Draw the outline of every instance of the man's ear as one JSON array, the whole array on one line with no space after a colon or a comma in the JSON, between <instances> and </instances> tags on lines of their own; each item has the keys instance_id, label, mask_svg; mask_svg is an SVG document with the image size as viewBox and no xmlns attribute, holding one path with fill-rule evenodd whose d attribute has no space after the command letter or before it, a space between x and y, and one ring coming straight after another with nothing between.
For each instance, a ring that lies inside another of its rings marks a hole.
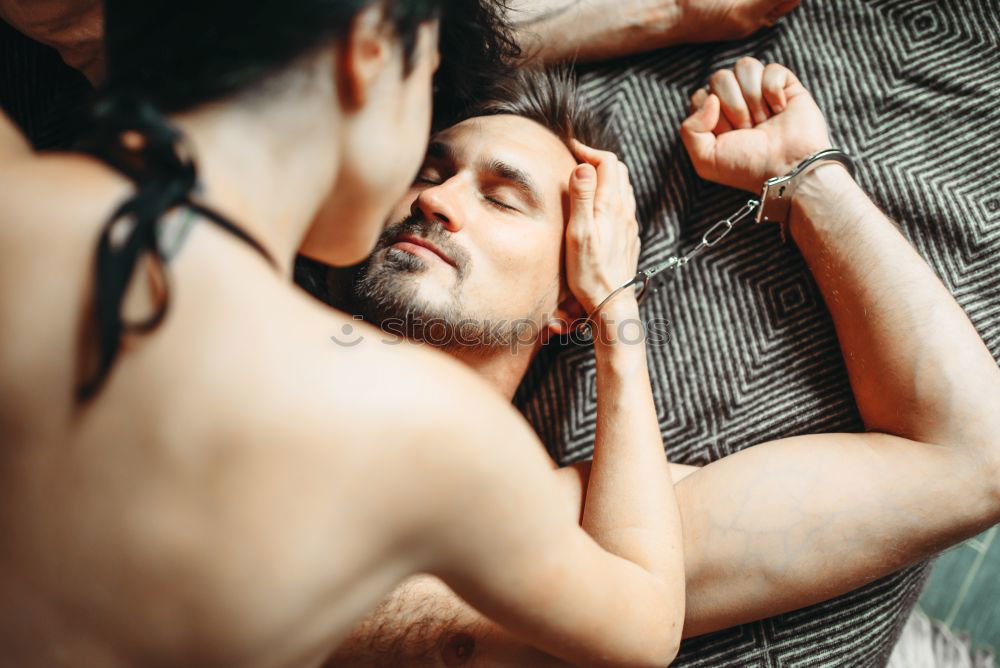
<instances>
[{"instance_id":1,"label":"man's ear","mask_svg":"<svg viewBox=\"0 0 1000 668\"><path fill-rule=\"evenodd\" d=\"M338 43L336 51L337 59L336 69L338 90L342 101L347 109L358 109L367 102L371 87L385 68L392 54L392 32L387 25L381 3L373 3L369 7L361 11L354 17L348 34Z\"/></svg>"},{"instance_id":2,"label":"man's ear","mask_svg":"<svg viewBox=\"0 0 1000 668\"><path fill-rule=\"evenodd\" d=\"M571 292L566 290L561 297L557 308L546 325L547 336L565 336L582 323L587 314Z\"/></svg>"}]
</instances>

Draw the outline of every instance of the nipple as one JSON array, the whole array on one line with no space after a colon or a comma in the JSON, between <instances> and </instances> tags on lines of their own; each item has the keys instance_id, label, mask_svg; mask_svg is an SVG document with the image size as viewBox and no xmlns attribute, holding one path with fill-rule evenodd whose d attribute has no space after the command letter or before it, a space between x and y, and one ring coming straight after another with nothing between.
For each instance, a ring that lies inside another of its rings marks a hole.
<instances>
[{"instance_id":1,"label":"nipple","mask_svg":"<svg viewBox=\"0 0 1000 668\"><path fill-rule=\"evenodd\" d=\"M441 650L442 659L445 665L450 666L459 666L467 664L470 660L475 648L475 641L474 637L466 633L455 633L445 642Z\"/></svg>"}]
</instances>

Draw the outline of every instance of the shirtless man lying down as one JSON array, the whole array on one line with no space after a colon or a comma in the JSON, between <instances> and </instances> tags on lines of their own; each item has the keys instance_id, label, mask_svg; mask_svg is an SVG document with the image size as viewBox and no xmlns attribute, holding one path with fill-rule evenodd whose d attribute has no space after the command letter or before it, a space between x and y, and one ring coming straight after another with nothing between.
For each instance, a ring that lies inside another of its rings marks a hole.
<instances>
[{"instance_id":1,"label":"shirtless man lying down","mask_svg":"<svg viewBox=\"0 0 1000 668\"><path fill-rule=\"evenodd\" d=\"M687 593L685 636L692 636L799 608L850 591L983 530L1000 519L1000 371L964 314L918 254L839 165L826 164L809 173L794 197L789 232L810 266L831 311L867 433L820 434L764 443L699 469L672 466L683 527ZM585 224L628 238L635 223L631 192L616 156L590 147L615 148L605 126L574 105L573 85L558 75L526 74L460 122L435 136L414 186L396 208L375 251L345 296L342 278L305 264L299 280L321 298L344 303L390 332L445 349L489 380L509 400L547 336L567 334L569 323L595 306L575 298L576 228ZM803 158L829 146L825 119L802 84L786 68L743 58L732 71L717 72L710 89L696 92L681 136L701 177L757 193L764 179L789 172ZM480 662L532 666L549 660L476 614L437 580L422 576L399 589L340 648L331 663L349 665ZM598 404L651 401L643 344L634 333L597 344ZM555 470L569 502L579 513L588 491L588 463ZM601 313L620 324L639 321L635 298L623 292ZM635 258L621 252L625 276L635 272ZM746 117L751 127L734 131L728 119Z\"/></svg>"}]
</instances>

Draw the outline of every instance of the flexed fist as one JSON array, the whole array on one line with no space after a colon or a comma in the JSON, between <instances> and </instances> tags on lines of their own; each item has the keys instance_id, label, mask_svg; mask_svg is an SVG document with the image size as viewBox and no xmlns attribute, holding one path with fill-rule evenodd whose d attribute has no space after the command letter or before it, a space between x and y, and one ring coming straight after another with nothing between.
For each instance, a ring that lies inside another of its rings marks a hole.
<instances>
[{"instance_id":1,"label":"flexed fist","mask_svg":"<svg viewBox=\"0 0 1000 668\"><path fill-rule=\"evenodd\" d=\"M757 193L766 179L788 173L803 159L830 146L826 122L812 97L790 70L779 64L764 65L754 58L746 57L738 61L732 70L719 70L711 76L709 86L695 92L691 99L692 114L681 125L681 137L698 175L708 180Z\"/></svg>"}]
</instances>

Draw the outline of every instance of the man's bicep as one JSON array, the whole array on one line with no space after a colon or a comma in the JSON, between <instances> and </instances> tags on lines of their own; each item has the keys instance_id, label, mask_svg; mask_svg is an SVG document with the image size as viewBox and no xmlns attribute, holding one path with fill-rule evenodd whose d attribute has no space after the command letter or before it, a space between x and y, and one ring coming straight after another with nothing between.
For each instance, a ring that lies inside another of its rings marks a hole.
<instances>
[{"instance_id":1,"label":"man's bicep","mask_svg":"<svg viewBox=\"0 0 1000 668\"><path fill-rule=\"evenodd\" d=\"M762 444L715 462L694 473L676 487L683 521L688 593L686 637L795 609L845 593L927 556L988 526L987 505L969 497L974 466L956 450L877 433L801 436Z\"/></svg>"}]
</instances>

